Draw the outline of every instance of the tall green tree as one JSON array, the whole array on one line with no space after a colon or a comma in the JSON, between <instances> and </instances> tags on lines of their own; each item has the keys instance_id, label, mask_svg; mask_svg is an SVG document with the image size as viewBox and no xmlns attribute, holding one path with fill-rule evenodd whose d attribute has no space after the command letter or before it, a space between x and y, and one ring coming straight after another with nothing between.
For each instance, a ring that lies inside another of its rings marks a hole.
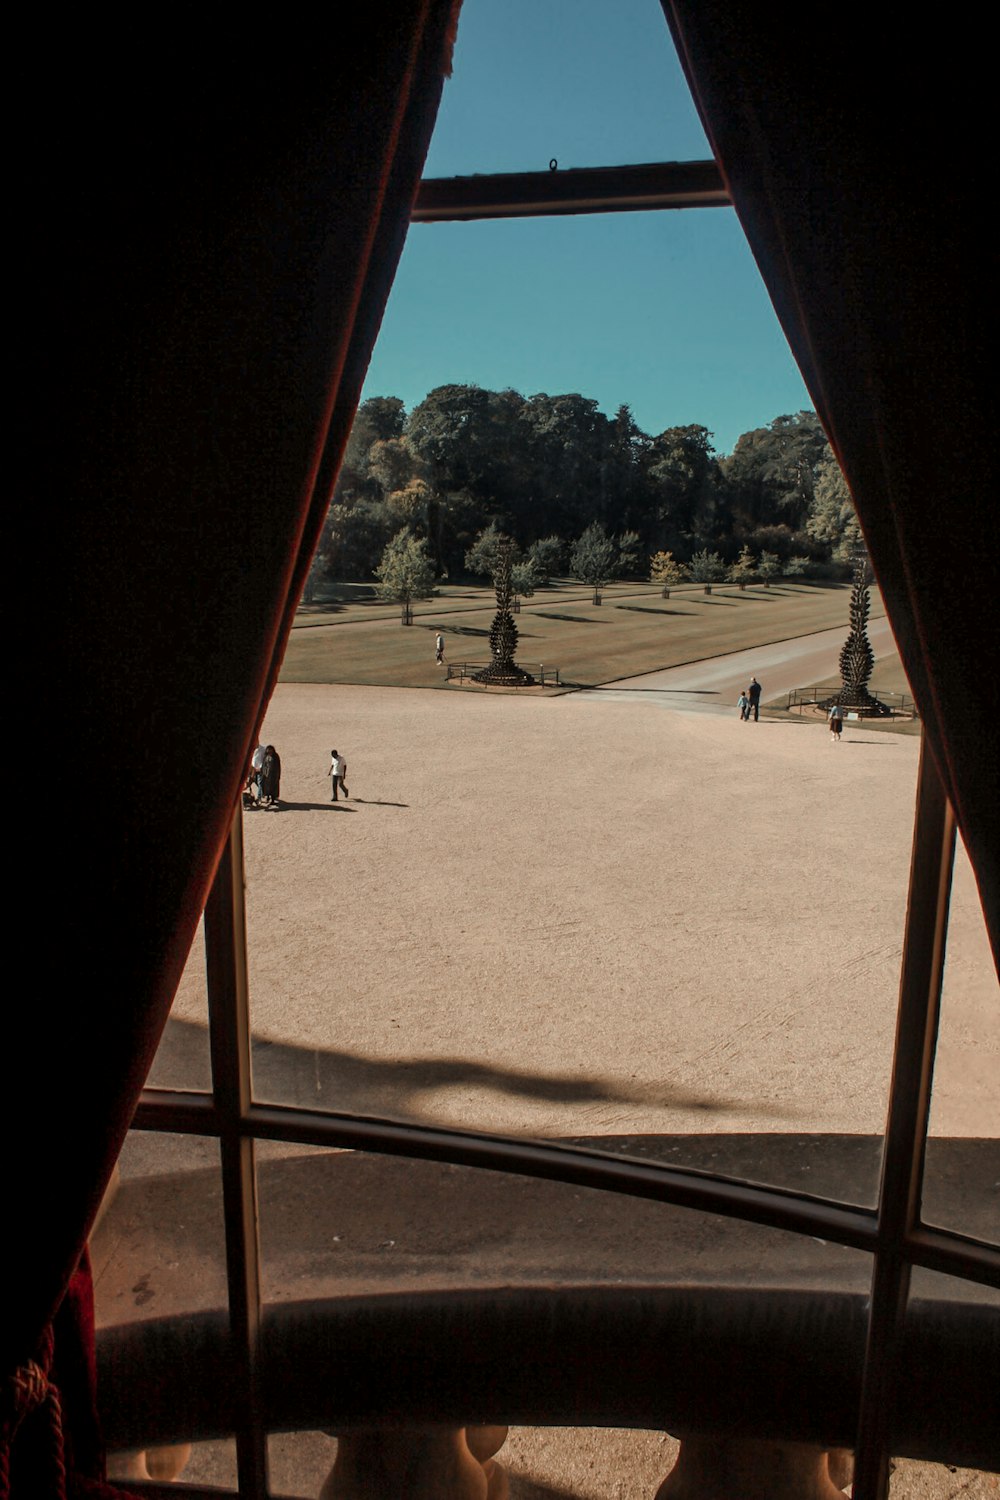
<instances>
[{"instance_id":1,"label":"tall green tree","mask_svg":"<svg viewBox=\"0 0 1000 1500\"><path fill-rule=\"evenodd\" d=\"M593 587L593 603L598 606L601 602L601 590L616 575L618 562L618 547L599 522L593 522L572 545L570 553L570 565L573 576Z\"/></svg>"},{"instance_id":2,"label":"tall green tree","mask_svg":"<svg viewBox=\"0 0 1000 1500\"><path fill-rule=\"evenodd\" d=\"M757 564L748 546L744 546L735 562L730 565L728 571L728 581L737 583L741 591L745 590L746 584L754 579L757 575Z\"/></svg>"},{"instance_id":3,"label":"tall green tree","mask_svg":"<svg viewBox=\"0 0 1000 1500\"><path fill-rule=\"evenodd\" d=\"M397 397L372 397L361 403L356 414L345 451L338 491L352 491L365 483L369 478L369 457L371 450L376 443L396 440L402 435L405 418L405 406Z\"/></svg>"},{"instance_id":4,"label":"tall green tree","mask_svg":"<svg viewBox=\"0 0 1000 1500\"><path fill-rule=\"evenodd\" d=\"M805 524L805 530L810 539L822 545L833 561L849 563L862 539L861 532L852 497L839 465L831 452L819 466L813 498Z\"/></svg>"},{"instance_id":5,"label":"tall green tree","mask_svg":"<svg viewBox=\"0 0 1000 1500\"><path fill-rule=\"evenodd\" d=\"M330 507L324 527L319 550L325 558L325 576L342 580L370 580L387 542L399 525L381 502L358 500L352 504L333 503Z\"/></svg>"},{"instance_id":6,"label":"tall green tree","mask_svg":"<svg viewBox=\"0 0 1000 1500\"><path fill-rule=\"evenodd\" d=\"M647 542L651 547L688 552L692 544L709 540L715 535L721 486L721 474L708 429L698 423L666 429L650 441L643 456L646 490L647 516Z\"/></svg>"},{"instance_id":7,"label":"tall green tree","mask_svg":"<svg viewBox=\"0 0 1000 1500\"><path fill-rule=\"evenodd\" d=\"M379 598L402 603L401 624L412 625L412 603L414 599L429 597L433 590L434 578L433 565L428 555L426 540L415 538L409 529L403 528L387 543L380 562L374 573L378 581L376 589Z\"/></svg>"},{"instance_id":8,"label":"tall green tree","mask_svg":"<svg viewBox=\"0 0 1000 1500\"><path fill-rule=\"evenodd\" d=\"M721 555L716 551L702 549L693 555L688 565L688 570L692 581L702 583L706 594L711 593L712 584L724 580L727 571Z\"/></svg>"},{"instance_id":9,"label":"tall green tree","mask_svg":"<svg viewBox=\"0 0 1000 1500\"><path fill-rule=\"evenodd\" d=\"M829 444L814 411L778 416L768 425L743 434L738 440L731 456L723 462L729 508L733 519L749 530L760 525L785 524L794 530L802 526L811 504L819 465L829 454Z\"/></svg>"},{"instance_id":10,"label":"tall green tree","mask_svg":"<svg viewBox=\"0 0 1000 1500\"><path fill-rule=\"evenodd\" d=\"M528 548L528 557L535 571L537 581L541 585L547 584L552 577L561 573L565 562L566 548L561 536L551 535L534 541Z\"/></svg>"},{"instance_id":11,"label":"tall green tree","mask_svg":"<svg viewBox=\"0 0 1000 1500\"><path fill-rule=\"evenodd\" d=\"M482 501L488 500L495 511L506 513L517 500L526 447L521 437L519 419L525 400L515 391L494 392L472 385L448 385L435 388L411 412L406 423L406 438L417 456L428 466L429 476L440 491L466 490Z\"/></svg>"},{"instance_id":12,"label":"tall green tree","mask_svg":"<svg viewBox=\"0 0 1000 1500\"><path fill-rule=\"evenodd\" d=\"M368 473L380 487L384 495L403 489L416 478L425 478L425 467L408 439L403 435L389 439L379 439L373 442L367 453Z\"/></svg>"},{"instance_id":13,"label":"tall green tree","mask_svg":"<svg viewBox=\"0 0 1000 1500\"><path fill-rule=\"evenodd\" d=\"M511 564L511 593L515 611L520 609L520 598L529 598L533 596L538 581L534 566L530 559L522 559Z\"/></svg>"},{"instance_id":14,"label":"tall green tree","mask_svg":"<svg viewBox=\"0 0 1000 1500\"><path fill-rule=\"evenodd\" d=\"M618 553L616 563L616 572L615 576L622 577L633 574L638 570L641 540L638 532L631 530L626 530L619 534L617 541Z\"/></svg>"},{"instance_id":15,"label":"tall green tree","mask_svg":"<svg viewBox=\"0 0 1000 1500\"><path fill-rule=\"evenodd\" d=\"M474 575L494 577L497 571L502 547L506 546L510 550L512 568L520 558L520 552L512 538L500 530L495 521L480 532L465 555L465 568Z\"/></svg>"},{"instance_id":16,"label":"tall green tree","mask_svg":"<svg viewBox=\"0 0 1000 1500\"><path fill-rule=\"evenodd\" d=\"M428 534L439 576L447 575L452 580L462 575L465 570L464 561L466 554L489 519L488 505L467 489L447 488L443 491L436 491L433 502L429 509Z\"/></svg>"},{"instance_id":17,"label":"tall green tree","mask_svg":"<svg viewBox=\"0 0 1000 1500\"><path fill-rule=\"evenodd\" d=\"M764 549L761 553L757 568L758 576L769 589L771 580L779 576L781 572L781 561L777 554Z\"/></svg>"},{"instance_id":18,"label":"tall green tree","mask_svg":"<svg viewBox=\"0 0 1000 1500\"><path fill-rule=\"evenodd\" d=\"M687 569L674 559L672 552L662 550L650 557L650 581L661 585L662 597L669 598L671 588L683 581L687 575Z\"/></svg>"},{"instance_id":19,"label":"tall green tree","mask_svg":"<svg viewBox=\"0 0 1000 1500\"><path fill-rule=\"evenodd\" d=\"M525 454L528 472L514 511L519 520L518 534L526 537L554 532L568 537L592 521L604 521L610 424L594 400L575 393L552 396L541 392L527 399L522 414L522 429L526 436Z\"/></svg>"}]
</instances>

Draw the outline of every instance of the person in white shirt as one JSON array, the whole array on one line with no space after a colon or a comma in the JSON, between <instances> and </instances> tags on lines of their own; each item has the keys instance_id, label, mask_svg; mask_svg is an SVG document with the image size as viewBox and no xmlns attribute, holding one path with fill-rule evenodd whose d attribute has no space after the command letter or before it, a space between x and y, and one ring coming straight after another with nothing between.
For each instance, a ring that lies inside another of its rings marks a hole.
<instances>
[{"instance_id":1,"label":"person in white shirt","mask_svg":"<svg viewBox=\"0 0 1000 1500\"><path fill-rule=\"evenodd\" d=\"M264 744L258 744L253 753L247 779L244 790L250 796L250 805L256 807L260 805L261 799L261 783L265 754L265 748Z\"/></svg>"},{"instance_id":2,"label":"person in white shirt","mask_svg":"<svg viewBox=\"0 0 1000 1500\"><path fill-rule=\"evenodd\" d=\"M443 634L439 632L436 636L435 647L435 659L438 664L444 664L444 646L445 644Z\"/></svg>"},{"instance_id":3,"label":"person in white shirt","mask_svg":"<svg viewBox=\"0 0 1000 1500\"><path fill-rule=\"evenodd\" d=\"M331 749L331 763L328 773L331 779L331 802L338 802L338 785L347 800L349 795L345 782L346 776L346 760L338 754L337 749Z\"/></svg>"}]
</instances>

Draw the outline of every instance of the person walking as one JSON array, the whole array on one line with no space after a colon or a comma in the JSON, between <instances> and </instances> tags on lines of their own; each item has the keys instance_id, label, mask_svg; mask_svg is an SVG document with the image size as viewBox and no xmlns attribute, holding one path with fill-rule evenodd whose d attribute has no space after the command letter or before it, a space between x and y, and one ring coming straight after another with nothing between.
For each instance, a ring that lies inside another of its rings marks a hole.
<instances>
[{"instance_id":1,"label":"person walking","mask_svg":"<svg viewBox=\"0 0 1000 1500\"><path fill-rule=\"evenodd\" d=\"M828 718L831 740L834 744L840 742L843 724L843 709L839 703L834 703L829 710Z\"/></svg>"},{"instance_id":2,"label":"person walking","mask_svg":"<svg viewBox=\"0 0 1000 1500\"><path fill-rule=\"evenodd\" d=\"M737 706L740 712L740 717L744 722L748 719L750 704L750 700L745 692L742 690L737 702Z\"/></svg>"},{"instance_id":3,"label":"person walking","mask_svg":"<svg viewBox=\"0 0 1000 1500\"><path fill-rule=\"evenodd\" d=\"M749 707L747 711L747 719L749 719L751 710L755 722L759 720L759 707L762 687L754 675L747 689L747 695L749 699Z\"/></svg>"},{"instance_id":4,"label":"person walking","mask_svg":"<svg viewBox=\"0 0 1000 1500\"><path fill-rule=\"evenodd\" d=\"M435 645L435 659L437 664L444 665L444 648L445 644L443 634L439 631L436 636Z\"/></svg>"},{"instance_id":5,"label":"person walking","mask_svg":"<svg viewBox=\"0 0 1000 1500\"><path fill-rule=\"evenodd\" d=\"M345 800L350 797L345 783L346 773L346 760L338 754L337 749L332 749L330 767L327 774L331 777L331 802L338 802L338 787L343 793Z\"/></svg>"},{"instance_id":6,"label":"person walking","mask_svg":"<svg viewBox=\"0 0 1000 1500\"><path fill-rule=\"evenodd\" d=\"M277 807L279 802L280 791L281 763L279 755L274 746L269 744L265 746L265 752L260 774L260 800L263 805Z\"/></svg>"},{"instance_id":7,"label":"person walking","mask_svg":"<svg viewBox=\"0 0 1000 1500\"><path fill-rule=\"evenodd\" d=\"M260 806L262 799L262 789L261 782L266 751L264 744L258 744L253 753L248 784L256 806Z\"/></svg>"}]
</instances>

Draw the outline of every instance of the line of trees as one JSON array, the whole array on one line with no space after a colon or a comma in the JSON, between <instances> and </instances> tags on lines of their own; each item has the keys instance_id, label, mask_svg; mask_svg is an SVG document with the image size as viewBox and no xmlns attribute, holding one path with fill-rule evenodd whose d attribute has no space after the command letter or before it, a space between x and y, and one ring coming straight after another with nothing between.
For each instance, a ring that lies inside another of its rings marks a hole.
<instances>
[{"instance_id":1,"label":"line of trees","mask_svg":"<svg viewBox=\"0 0 1000 1500\"><path fill-rule=\"evenodd\" d=\"M595 600L612 577L653 577L667 588L685 576L707 583L726 577L744 583L786 572L822 571L841 564L846 572L859 533L849 492L816 416L810 410L784 416L741 436L730 455L719 456L704 426L672 427L652 436L639 429L626 405L610 417L580 394L523 396L512 390L492 391L469 385L446 385L433 390L409 414L398 397L371 397L358 410L313 570L313 582L325 577L371 582L391 545L397 557L408 539L421 544L420 557L436 579L487 575L498 535L512 536L517 544L515 592L524 593L567 570L594 588Z\"/></svg>"}]
</instances>

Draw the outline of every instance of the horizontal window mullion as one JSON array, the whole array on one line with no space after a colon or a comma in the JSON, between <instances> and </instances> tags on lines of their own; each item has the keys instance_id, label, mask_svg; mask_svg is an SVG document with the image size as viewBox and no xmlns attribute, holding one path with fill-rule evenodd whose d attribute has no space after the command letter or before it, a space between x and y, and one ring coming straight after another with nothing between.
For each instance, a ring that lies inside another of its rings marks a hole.
<instances>
[{"instance_id":1,"label":"horizontal window mullion","mask_svg":"<svg viewBox=\"0 0 1000 1500\"><path fill-rule=\"evenodd\" d=\"M877 1238L874 1212L781 1188L757 1185L689 1168L636 1162L577 1147L514 1140L490 1135L275 1106L254 1105L247 1113L246 1126L256 1138L437 1161L567 1183L672 1204L817 1237L862 1250L874 1250Z\"/></svg>"},{"instance_id":2,"label":"horizontal window mullion","mask_svg":"<svg viewBox=\"0 0 1000 1500\"><path fill-rule=\"evenodd\" d=\"M533 217L588 213L642 211L731 206L731 200L715 160L655 163L610 167L423 179L410 217L413 223Z\"/></svg>"},{"instance_id":3,"label":"horizontal window mullion","mask_svg":"<svg viewBox=\"0 0 1000 1500\"><path fill-rule=\"evenodd\" d=\"M155 1087L147 1087L142 1090L131 1124L133 1129L181 1134L197 1134L220 1137L223 1130L222 1117L212 1094Z\"/></svg>"},{"instance_id":4,"label":"horizontal window mullion","mask_svg":"<svg viewBox=\"0 0 1000 1500\"><path fill-rule=\"evenodd\" d=\"M931 1226L921 1226L904 1237L901 1249L912 1265L1000 1289L1000 1245L995 1245L966 1236L958 1232Z\"/></svg>"}]
</instances>

